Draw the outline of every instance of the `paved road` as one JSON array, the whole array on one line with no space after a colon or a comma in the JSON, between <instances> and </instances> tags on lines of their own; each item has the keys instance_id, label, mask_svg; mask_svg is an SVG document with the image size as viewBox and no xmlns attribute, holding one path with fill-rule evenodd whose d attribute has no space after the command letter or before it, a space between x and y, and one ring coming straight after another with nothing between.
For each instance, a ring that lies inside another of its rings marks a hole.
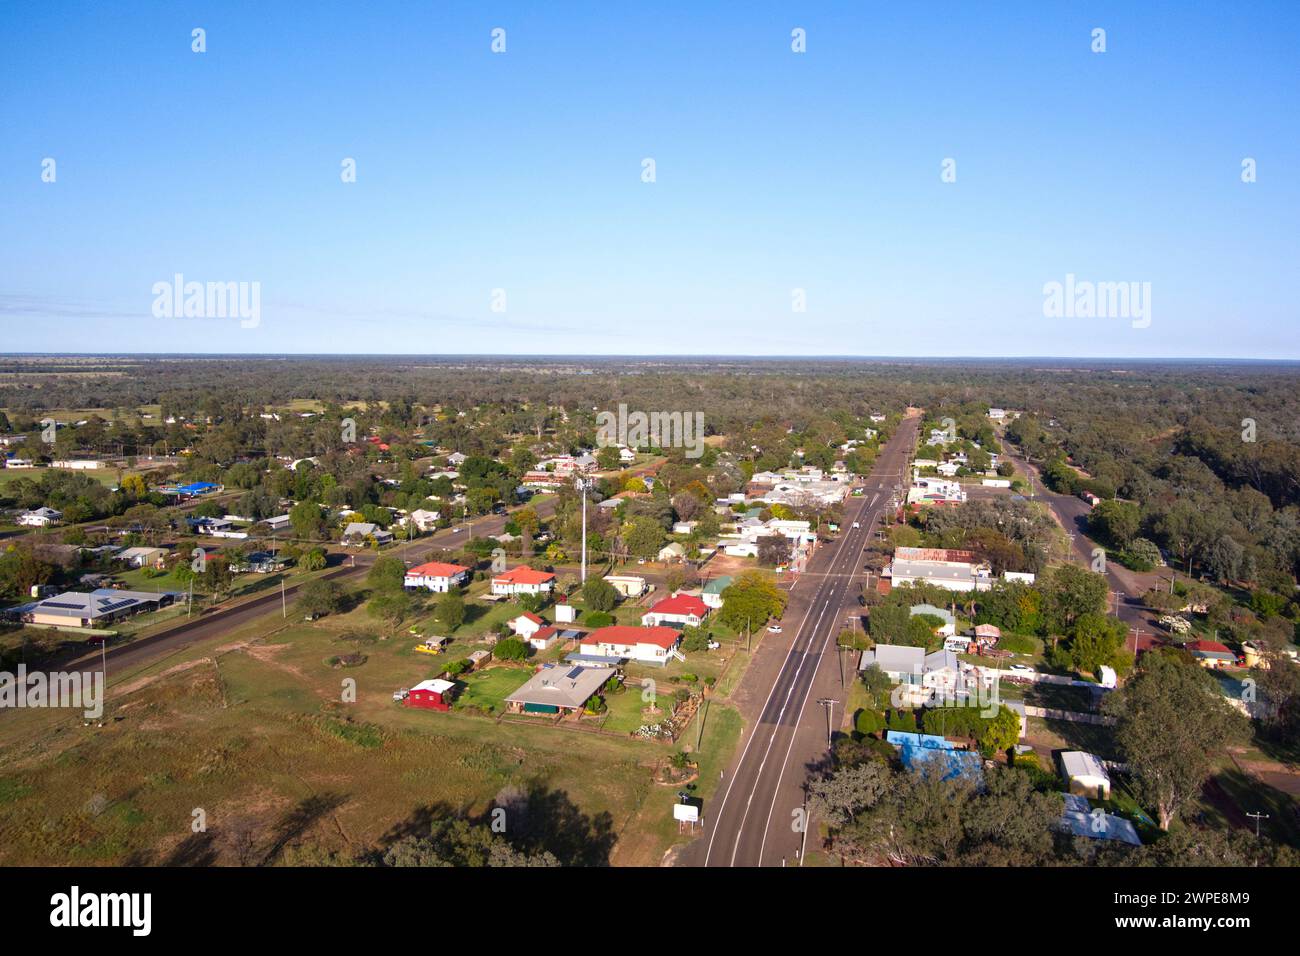
<instances>
[{"instance_id":1,"label":"paved road","mask_svg":"<svg viewBox=\"0 0 1300 956\"><path fill-rule=\"evenodd\" d=\"M846 528L835 542L819 550L791 593L782 635L767 634L743 679L745 685L770 688L755 720L749 713L743 747L728 769L714 809L705 808L705 833L679 859L682 865L745 866L796 864L803 836L793 828L794 812L804 806L804 786L809 770L826 759L828 746L828 713L819 700L835 699L834 722L838 725L852 665L837 657L836 638L850 614L858 613L864 551L875 523L888 508L893 491L908 479L904 473L914 442L919 418L907 419L880 455L860 498L849 498L845 513Z\"/></svg>"},{"instance_id":2,"label":"paved road","mask_svg":"<svg viewBox=\"0 0 1300 956\"><path fill-rule=\"evenodd\" d=\"M1072 535L1072 544L1075 555L1085 567L1091 567L1093 560L1093 550L1100 546L1086 536L1087 520L1092 507L1078 496L1060 494L1052 491L1043 484L1039 469L1017 452L1011 451L1009 443L1003 438L1003 449L1026 475L1030 485L1032 499L1046 504L1066 531ZM1154 626L1152 612L1144 605L1144 592L1132 590L1113 562L1108 562L1106 574L1109 590L1118 596L1112 610L1131 628L1140 628L1149 632Z\"/></svg>"},{"instance_id":3,"label":"paved road","mask_svg":"<svg viewBox=\"0 0 1300 956\"><path fill-rule=\"evenodd\" d=\"M115 647L110 646L107 652L107 663L110 676L127 668L136 667L204 640L223 636L264 616L281 614L281 592L277 589L246 602L181 621L158 632ZM448 529L429 536L402 543L381 553L412 560L434 549L455 547L469 538L469 530L456 533ZM357 553L354 567L348 557L344 565L322 575L324 579L345 580L365 573L378 555L372 551ZM507 515L488 515L472 521L474 536L490 536L499 533L508 519ZM93 650L70 664L66 668L88 671L100 669L101 661L97 643ZM555 511L556 499L551 497L533 506L541 517L546 517ZM286 586L284 600L291 604L302 583Z\"/></svg>"}]
</instances>

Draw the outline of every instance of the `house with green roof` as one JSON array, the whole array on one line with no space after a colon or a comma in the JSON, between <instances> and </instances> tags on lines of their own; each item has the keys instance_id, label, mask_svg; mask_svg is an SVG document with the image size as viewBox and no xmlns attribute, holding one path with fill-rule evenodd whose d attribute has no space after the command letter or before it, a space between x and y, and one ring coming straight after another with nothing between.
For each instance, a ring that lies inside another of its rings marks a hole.
<instances>
[{"instance_id":1,"label":"house with green roof","mask_svg":"<svg viewBox=\"0 0 1300 956\"><path fill-rule=\"evenodd\" d=\"M720 608L723 602L722 592L734 582L732 576L724 575L709 580L703 586L701 596L706 605L714 609Z\"/></svg>"}]
</instances>

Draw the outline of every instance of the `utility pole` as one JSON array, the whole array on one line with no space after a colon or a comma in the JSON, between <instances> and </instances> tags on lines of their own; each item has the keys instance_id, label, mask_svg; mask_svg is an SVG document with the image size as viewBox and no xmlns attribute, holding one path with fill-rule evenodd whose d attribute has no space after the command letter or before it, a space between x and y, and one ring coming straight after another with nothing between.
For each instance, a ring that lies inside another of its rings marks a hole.
<instances>
[{"instance_id":1,"label":"utility pole","mask_svg":"<svg viewBox=\"0 0 1300 956\"><path fill-rule=\"evenodd\" d=\"M282 619L287 619L287 608L286 599L285 580L283 576L282 576L280 581L281 585L282 609Z\"/></svg>"},{"instance_id":2,"label":"utility pole","mask_svg":"<svg viewBox=\"0 0 1300 956\"><path fill-rule=\"evenodd\" d=\"M582 505L582 522L580 582L585 584L587 574L587 494L593 483L591 478L578 477L574 482L581 495Z\"/></svg>"},{"instance_id":3,"label":"utility pole","mask_svg":"<svg viewBox=\"0 0 1300 956\"><path fill-rule=\"evenodd\" d=\"M1263 819L1268 819L1270 815L1266 813L1251 812L1245 815L1255 820L1256 832L1257 841L1260 836L1260 821Z\"/></svg>"},{"instance_id":4,"label":"utility pole","mask_svg":"<svg viewBox=\"0 0 1300 956\"><path fill-rule=\"evenodd\" d=\"M819 704L826 708L827 716L828 750L832 745L832 718L834 706L839 702L835 699L823 698L818 700Z\"/></svg>"}]
</instances>

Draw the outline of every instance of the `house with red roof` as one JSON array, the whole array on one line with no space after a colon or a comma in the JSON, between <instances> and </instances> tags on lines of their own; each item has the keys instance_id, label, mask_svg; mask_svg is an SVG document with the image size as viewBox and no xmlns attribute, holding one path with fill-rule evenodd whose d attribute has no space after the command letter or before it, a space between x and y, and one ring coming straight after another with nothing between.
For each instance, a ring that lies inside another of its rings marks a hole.
<instances>
[{"instance_id":1,"label":"house with red roof","mask_svg":"<svg viewBox=\"0 0 1300 956\"><path fill-rule=\"evenodd\" d=\"M526 643L535 650L544 651L550 648L560 637L561 633L557 627L552 625L548 625L540 628L524 638Z\"/></svg>"},{"instance_id":2,"label":"house with red roof","mask_svg":"<svg viewBox=\"0 0 1300 956\"><path fill-rule=\"evenodd\" d=\"M491 593L495 595L515 596L523 594L549 594L553 590L556 577L554 573L537 570L521 565L493 577L491 581Z\"/></svg>"},{"instance_id":3,"label":"house with red roof","mask_svg":"<svg viewBox=\"0 0 1300 956\"><path fill-rule=\"evenodd\" d=\"M519 636L527 640L546 627L546 622L536 614L530 612L526 612L507 622L512 631Z\"/></svg>"},{"instance_id":4,"label":"house with red roof","mask_svg":"<svg viewBox=\"0 0 1300 956\"><path fill-rule=\"evenodd\" d=\"M465 585L469 580L470 568L444 562L429 562L409 568L406 572L403 583L406 588L422 588L439 593L446 593L452 586L459 587Z\"/></svg>"},{"instance_id":5,"label":"house with red roof","mask_svg":"<svg viewBox=\"0 0 1300 956\"><path fill-rule=\"evenodd\" d=\"M600 658L623 659L652 664L664 665L673 657L682 657L677 647L681 640L681 632L674 628L662 626L642 626L615 625L596 629L580 639L580 653L588 658Z\"/></svg>"},{"instance_id":6,"label":"house with red roof","mask_svg":"<svg viewBox=\"0 0 1300 956\"><path fill-rule=\"evenodd\" d=\"M643 626L650 627L669 625L698 627L710 611L709 607L701 597L685 594L680 594L661 600L652 606L641 618Z\"/></svg>"},{"instance_id":7,"label":"house with red roof","mask_svg":"<svg viewBox=\"0 0 1300 956\"><path fill-rule=\"evenodd\" d=\"M1235 665L1237 661L1237 655L1224 645L1216 641L1204 640L1198 640L1187 643L1184 647L1201 666L1212 669Z\"/></svg>"}]
</instances>

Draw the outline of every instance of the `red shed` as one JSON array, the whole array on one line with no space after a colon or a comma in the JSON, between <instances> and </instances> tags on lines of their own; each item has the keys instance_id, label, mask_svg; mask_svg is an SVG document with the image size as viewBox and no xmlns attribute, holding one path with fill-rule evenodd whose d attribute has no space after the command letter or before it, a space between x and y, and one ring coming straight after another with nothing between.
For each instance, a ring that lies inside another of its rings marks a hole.
<instances>
[{"instance_id":1,"label":"red shed","mask_svg":"<svg viewBox=\"0 0 1300 956\"><path fill-rule=\"evenodd\" d=\"M440 679L432 679L423 681L412 688L405 702L407 706L438 710L444 712L450 710L451 692L455 685L451 681Z\"/></svg>"}]
</instances>

